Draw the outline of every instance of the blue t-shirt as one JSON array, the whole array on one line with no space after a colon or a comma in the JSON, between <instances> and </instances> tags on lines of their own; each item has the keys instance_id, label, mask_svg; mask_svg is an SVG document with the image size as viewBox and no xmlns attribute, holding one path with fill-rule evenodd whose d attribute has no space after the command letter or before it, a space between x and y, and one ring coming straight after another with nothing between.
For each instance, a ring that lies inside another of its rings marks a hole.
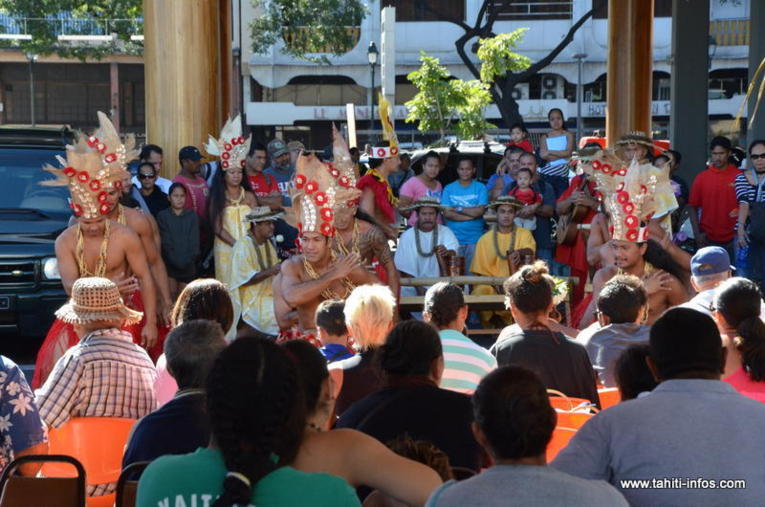
<instances>
[{"instance_id":1,"label":"blue t-shirt","mask_svg":"<svg viewBox=\"0 0 765 507\"><path fill-rule=\"evenodd\" d=\"M538 249L551 249L556 245L552 238L552 219L544 217L537 216L537 228L532 232ZM542 196L542 206L551 206L554 210L557 203L553 186L541 179L540 179L530 186ZM517 184L514 182L505 187L501 195L508 195L510 191Z\"/></svg>"},{"instance_id":2,"label":"blue t-shirt","mask_svg":"<svg viewBox=\"0 0 765 507\"><path fill-rule=\"evenodd\" d=\"M276 179L280 193L282 194L282 204L285 208L291 206L291 198L289 195L289 184L295 173L294 167L290 165L289 168L284 168L272 166L264 170L264 174L272 175Z\"/></svg>"},{"instance_id":3,"label":"blue t-shirt","mask_svg":"<svg viewBox=\"0 0 765 507\"><path fill-rule=\"evenodd\" d=\"M320 348L320 351L324 356L328 363L331 363L342 360L347 359L354 356L354 352L347 347L343 345L339 344L328 344Z\"/></svg>"},{"instance_id":4,"label":"blue t-shirt","mask_svg":"<svg viewBox=\"0 0 765 507\"><path fill-rule=\"evenodd\" d=\"M486 184L486 189L490 192L493 188L499 175L497 173L493 173L490 177ZM506 187L511 184L515 181L508 173L503 176L503 187Z\"/></svg>"},{"instance_id":5,"label":"blue t-shirt","mask_svg":"<svg viewBox=\"0 0 765 507\"><path fill-rule=\"evenodd\" d=\"M486 206L488 203L488 192L485 186L474 179L468 186L462 186L459 179L444 188L441 199L441 205L448 206L454 208L458 207L469 208L479 206ZM461 245L475 244L483 234L485 226L485 220L482 217L467 221L458 221L446 220L447 227L452 230Z\"/></svg>"}]
</instances>

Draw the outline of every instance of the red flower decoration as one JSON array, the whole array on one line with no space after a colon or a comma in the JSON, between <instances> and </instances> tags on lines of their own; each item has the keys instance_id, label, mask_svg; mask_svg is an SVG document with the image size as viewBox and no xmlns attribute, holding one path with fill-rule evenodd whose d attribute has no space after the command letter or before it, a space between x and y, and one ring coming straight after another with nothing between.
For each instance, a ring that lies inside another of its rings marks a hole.
<instances>
[{"instance_id":1,"label":"red flower decoration","mask_svg":"<svg viewBox=\"0 0 765 507\"><path fill-rule=\"evenodd\" d=\"M105 203L103 203L99 208L99 210L100 214L105 215L107 215L111 210L111 208Z\"/></svg>"},{"instance_id":2,"label":"red flower decoration","mask_svg":"<svg viewBox=\"0 0 765 507\"><path fill-rule=\"evenodd\" d=\"M612 169L612 166L608 164L603 164L601 168L601 169L604 174L608 174L611 173Z\"/></svg>"},{"instance_id":3,"label":"red flower decoration","mask_svg":"<svg viewBox=\"0 0 765 507\"><path fill-rule=\"evenodd\" d=\"M97 198L99 202L99 203L103 204L107 202L106 201L108 196L106 192L103 192L99 193Z\"/></svg>"},{"instance_id":4,"label":"red flower decoration","mask_svg":"<svg viewBox=\"0 0 765 507\"><path fill-rule=\"evenodd\" d=\"M119 190L122 190L123 186L123 184L121 180L118 180L113 183L113 187Z\"/></svg>"},{"instance_id":5,"label":"red flower decoration","mask_svg":"<svg viewBox=\"0 0 765 507\"><path fill-rule=\"evenodd\" d=\"M398 148L394 146L390 148L390 152L391 156L395 156L399 153Z\"/></svg>"},{"instance_id":6,"label":"red flower decoration","mask_svg":"<svg viewBox=\"0 0 765 507\"><path fill-rule=\"evenodd\" d=\"M116 161L117 160L117 156L114 154L112 153L105 155L104 159L107 163L111 163Z\"/></svg>"},{"instance_id":7,"label":"red flower decoration","mask_svg":"<svg viewBox=\"0 0 765 507\"><path fill-rule=\"evenodd\" d=\"M297 227L299 235L302 235L303 230L303 226L302 222L298 222L297 225Z\"/></svg>"},{"instance_id":8,"label":"red flower decoration","mask_svg":"<svg viewBox=\"0 0 765 507\"><path fill-rule=\"evenodd\" d=\"M360 198L358 198L351 200L347 201L347 207L350 208L357 206L360 204Z\"/></svg>"},{"instance_id":9,"label":"red flower decoration","mask_svg":"<svg viewBox=\"0 0 765 507\"><path fill-rule=\"evenodd\" d=\"M240 162L240 166L243 170L246 166L246 164L245 160L241 160Z\"/></svg>"},{"instance_id":10,"label":"red flower decoration","mask_svg":"<svg viewBox=\"0 0 765 507\"><path fill-rule=\"evenodd\" d=\"M592 166L595 171L600 170L602 166L602 164L599 160L596 160L592 161Z\"/></svg>"},{"instance_id":11,"label":"red flower decoration","mask_svg":"<svg viewBox=\"0 0 765 507\"><path fill-rule=\"evenodd\" d=\"M325 222L321 224L320 229L321 234L325 236L333 236L334 234L334 228L330 223L326 222Z\"/></svg>"},{"instance_id":12,"label":"red flower decoration","mask_svg":"<svg viewBox=\"0 0 765 507\"><path fill-rule=\"evenodd\" d=\"M324 207L320 209L320 215L323 221L330 222L334 219L334 214L331 208L325 207Z\"/></svg>"},{"instance_id":13,"label":"red flower decoration","mask_svg":"<svg viewBox=\"0 0 765 507\"><path fill-rule=\"evenodd\" d=\"M243 144L245 141L244 137L242 136L240 136L237 138L238 144Z\"/></svg>"},{"instance_id":14,"label":"red flower decoration","mask_svg":"<svg viewBox=\"0 0 765 507\"><path fill-rule=\"evenodd\" d=\"M624 188L624 183L622 182L623 183L619 183L616 188L617 192L620 191L622 191Z\"/></svg>"},{"instance_id":15,"label":"red flower decoration","mask_svg":"<svg viewBox=\"0 0 765 507\"><path fill-rule=\"evenodd\" d=\"M298 189L302 188L305 184L307 180L305 176L301 174L300 174L295 177L295 185Z\"/></svg>"},{"instance_id":16,"label":"red flower decoration","mask_svg":"<svg viewBox=\"0 0 765 507\"><path fill-rule=\"evenodd\" d=\"M629 195L627 192L623 191L619 191L617 194L616 200L621 204L626 204L629 200Z\"/></svg>"},{"instance_id":17,"label":"red flower decoration","mask_svg":"<svg viewBox=\"0 0 765 507\"><path fill-rule=\"evenodd\" d=\"M350 180L346 177L345 176L341 176L338 180L338 184L343 187L348 188L350 188Z\"/></svg>"},{"instance_id":18,"label":"red flower decoration","mask_svg":"<svg viewBox=\"0 0 765 507\"><path fill-rule=\"evenodd\" d=\"M78 216L82 215L83 211L81 206L78 204L72 204L71 207L72 208L75 215Z\"/></svg>"},{"instance_id":19,"label":"red flower decoration","mask_svg":"<svg viewBox=\"0 0 765 507\"><path fill-rule=\"evenodd\" d=\"M378 148L377 151L378 158L385 158L386 153L386 149L384 148Z\"/></svg>"},{"instance_id":20,"label":"red flower decoration","mask_svg":"<svg viewBox=\"0 0 765 507\"><path fill-rule=\"evenodd\" d=\"M91 180L89 184L89 187L91 191L96 192L100 190L101 186L101 182L98 180Z\"/></svg>"},{"instance_id":21,"label":"red flower decoration","mask_svg":"<svg viewBox=\"0 0 765 507\"><path fill-rule=\"evenodd\" d=\"M633 242L637 241L639 234L637 229L629 229L626 234L625 236L627 240Z\"/></svg>"},{"instance_id":22,"label":"red flower decoration","mask_svg":"<svg viewBox=\"0 0 765 507\"><path fill-rule=\"evenodd\" d=\"M305 193L310 195L318 190L318 185L319 184L314 181L309 181L309 182L305 184Z\"/></svg>"},{"instance_id":23,"label":"red flower decoration","mask_svg":"<svg viewBox=\"0 0 765 507\"><path fill-rule=\"evenodd\" d=\"M625 168L623 168L619 170L617 174L620 176L626 176L627 172L627 169Z\"/></svg>"},{"instance_id":24,"label":"red flower decoration","mask_svg":"<svg viewBox=\"0 0 765 507\"><path fill-rule=\"evenodd\" d=\"M648 190L646 186L645 185L641 185L640 189L640 193L642 194L646 194Z\"/></svg>"},{"instance_id":25,"label":"red flower decoration","mask_svg":"<svg viewBox=\"0 0 765 507\"><path fill-rule=\"evenodd\" d=\"M238 140L238 138L234 137L233 139L232 137L230 141L232 145L236 145L240 144Z\"/></svg>"},{"instance_id":26,"label":"red flower decoration","mask_svg":"<svg viewBox=\"0 0 765 507\"><path fill-rule=\"evenodd\" d=\"M106 150L106 146L102 141L101 143L100 141L95 144L95 148L98 149L96 150L102 153Z\"/></svg>"},{"instance_id":27,"label":"red flower decoration","mask_svg":"<svg viewBox=\"0 0 765 507\"><path fill-rule=\"evenodd\" d=\"M229 164L228 160L223 160L221 164L222 166L222 168L227 169L229 168Z\"/></svg>"},{"instance_id":28,"label":"red flower decoration","mask_svg":"<svg viewBox=\"0 0 765 507\"><path fill-rule=\"evenodd\" d=\"M329 171L332 176L336 179L340 176L340 172L335 168L331 166Z\"/></svg>"},{"instance_id":29,"label":"red flower decoration","mask_svg":"<svg viewBox=\"0 0 765 507\"><path fill-rule=\"evenodd\" d=\"M230 153L226 151L221 154L221 159L224 160L229 160L231 156L231 154Z\"/></svg>"},{"instance_id":30,"label":"red flower decoration","mask_svg":"<svg viewBox=\"0 0 765 507\"><path fill-rule=\"evenodd\" d=\"M96 145L99 141L96 137L92 136L90 136L87 142L88 146L92 148L96 146Z\"/></svg>"},{"instance_id":31,"label":"red flower decoration","mask_svg":"<svg viewBox=\"0 0 765 507\"><path fill-rule=\"evenodd\" d=\"M624 220L624 224L629 228L635 228L639 226L639 220L637 216L633 215L627 215Z\"/></svg>"},{"instance_id":32,"label":"red flower decoration","mask_svg":"<svg viewBox=\"0 0 765 507\"><path fill-rule=\"evenodd\" d=\"M224 149L227 151L231 150L234 147L229 143L225 143L224 145Z\"/></svg>"},{"instance_id":33,"label":"red flower decoration","mask_svg":"<svg viewBox=\"0 0 765 507\"><path fill-rule=\"evenodd\" d=\"M68 177L74 177L77 173L77 171L72 167L66 167L65 169L64 167L63 173Z\"/></svg>"},{"instance_id":34,"label":"red flower decoration","mask_svg":"<svg viewBox=\"0 0 765 507\"><path fill-rule=\"evenodd\" d=\"M89 179L89 175L87 172L83 171L77 174L77 180L83 183L87 182Z\"/></svg>"},{"instance_id":35,"label":"red flower decoration","mask_svg":"<svg viewBox=\"0 0 765 507\"><path fill-rule=\"evenodd\" d=\"M322 206L327 203L328 199L325 193L323 192L317 192L314 197L314 200L317 205Z\"/></svg>"},{"instance_id":36,"label":"red flower decoration","mask_svg":"<svg viewBox=\"0 0 765 507\"><path fill-rule=\"evenodd\" d=\"M623 209L625 213L630 214L634 213L635 207L633 203L627 203L623 205Z\"/></svg>"}]
</instances>

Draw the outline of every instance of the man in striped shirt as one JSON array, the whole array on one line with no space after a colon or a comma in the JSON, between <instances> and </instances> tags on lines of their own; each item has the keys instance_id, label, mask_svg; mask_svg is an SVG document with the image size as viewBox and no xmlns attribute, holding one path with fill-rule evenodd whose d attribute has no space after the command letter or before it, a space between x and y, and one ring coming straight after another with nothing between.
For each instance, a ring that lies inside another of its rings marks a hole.
<instances>
[{"instance_id":1,"label":"man in striped shirt","mask_svg":"<svg viewBox=\"0 0 765 507\"><path fill-rule=\"evenodd\" d=\"M440 387L471 395L483 377L497 367L496 359L484 348L478 345L462 333L468 313L468 308L464 300L462 289L454 284L439 282L428 289L425 298L423 315L428 322L439 330L443 350L444 366Z\"/></svg>"}]
</instances>

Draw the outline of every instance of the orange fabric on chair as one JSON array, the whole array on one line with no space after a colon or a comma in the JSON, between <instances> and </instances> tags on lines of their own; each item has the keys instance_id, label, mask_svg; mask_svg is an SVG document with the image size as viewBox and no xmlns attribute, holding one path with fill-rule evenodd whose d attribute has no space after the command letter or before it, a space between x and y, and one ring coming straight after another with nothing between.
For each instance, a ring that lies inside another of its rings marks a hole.
<instances>
[{"instance_id":1,"label":"orange fabric on chair","mask_svg":"<svg viewBox=\"0 0 765 507\"><path fill-rule=\"evenodd\" d=\"M604 410L621 402L621 395L618 388L604 388L598 390L600 401L601 409Z\"/></svg>"},{"instance_id":2,"label":"orange fabric on chair","mask_svg":"<svg viewBox=\"0 0 765 507\"><path fill-rule=\"evenodd\" d=\"M85 469L88 486L116 482L120 475L122 458L129 434L136 420L123 418L99 417L81 417L72 419L58 429L51 429L49 433L49 453L73 456L81 462ZM56 463L46 463L41 470L43 476L69 477L72 473L71 469ZM115 494L98 497L88 497L88 506L114 505Z\"/></svg>"},{"instance_id":3,"label":"orange fabric on chair","mask_svg":"<svg viewBox=\"0 0 765 507\"><path fill-rule=\"evenodd\" d=\"M574 397L570 397L559 391L548 389L549 401L554 409L564 411L571 411L580 406L592 406L590 400Z\"/></svg>"},{"instance_id":4,"label":"orange fabric on chair","mask_svg":"<svg viewBox=\"0 0 765 507\"><path fill-rule=\"evenodd\" d=\"M547 447L546 454L546 459L548 463L552 461L563 448L565 448L576 433L576 429L561 427L555 427L551 440Z\"/></svg>"},{"instance_id":5,"label":"orange fabric on chair","mask_svg":"<svg viewBox=\"0 0 765 507\"><path fill-rule=\"evenodd\" d=\"M578 412L557 411L557 422L556 426L574 429L578 429L594 416L594 414Z\"/></svg>"}]
</instances>

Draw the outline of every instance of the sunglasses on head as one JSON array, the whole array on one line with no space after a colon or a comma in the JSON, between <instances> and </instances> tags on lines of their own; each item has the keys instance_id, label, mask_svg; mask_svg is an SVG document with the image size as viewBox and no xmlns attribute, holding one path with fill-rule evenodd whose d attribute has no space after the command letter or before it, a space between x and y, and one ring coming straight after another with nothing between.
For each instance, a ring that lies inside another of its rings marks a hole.
<instances>
[{"instance_id":1,"label":"sunglasses on head","mask_svg":"<svg viewBox=\"0 0 765 507\"><path fill-rule=\"evenodd\" d=\"M136 177L140 180L148 179L152 179L156 177L155 176L154 174L145 174L139 173Z\"/></svg>"}]
</instances>

